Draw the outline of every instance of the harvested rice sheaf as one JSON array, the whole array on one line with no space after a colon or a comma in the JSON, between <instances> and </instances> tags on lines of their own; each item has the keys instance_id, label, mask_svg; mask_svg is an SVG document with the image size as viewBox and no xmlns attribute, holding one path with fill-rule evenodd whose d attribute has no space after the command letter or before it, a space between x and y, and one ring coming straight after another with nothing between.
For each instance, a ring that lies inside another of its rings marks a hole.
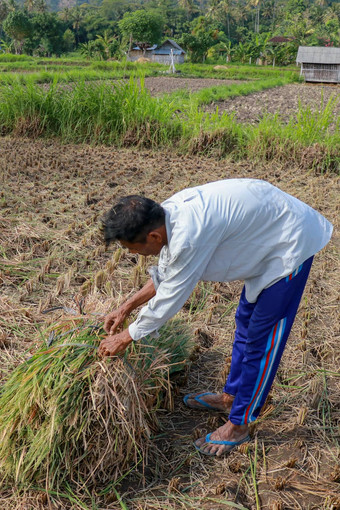
<instances>
[{"instance_id":1,"label":"harvested rice sheaf","mask_svg":"<svg viewBox=\"0 0 340 510\"><path fill-rule=\"evenodd\" d=\"M64 481L95 486L118 480L139 463L146 463L151 444L150 433L157 428L157 417L155 412L171 391L169 376L172 372L183 369L190 352L191 338L187 327L178 321L172 321L162 328L158 338L147 338L132 345L123 357L103 359L98 356L98 345L105 332L84 319L81 325L71 326L68 320L66 333L64 325L60 325L52 345L44 345L29 359L17 367L2 388L0 394L0 476L6 483L13 482L21 485L46 484L51 488L60 486Z\"/></svg>"}]
</instances>

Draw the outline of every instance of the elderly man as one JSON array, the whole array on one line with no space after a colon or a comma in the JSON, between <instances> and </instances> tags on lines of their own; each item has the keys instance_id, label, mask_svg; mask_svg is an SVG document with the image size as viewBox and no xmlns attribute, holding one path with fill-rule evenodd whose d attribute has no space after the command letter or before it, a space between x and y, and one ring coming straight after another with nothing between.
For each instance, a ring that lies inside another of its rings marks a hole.
<instances>
[{"instance_id":1,"label":"elderly man","mask_svg":"<svg viewBox=\"0 0 340 510\"><path fill-rule=\"evenodd\" d=\"M113 312L106 316L104 326L108 335L100 344L100 354L110 356L123 352L130 343L156 331L183 306L199 280L221 282L244 280L244 286L236 314L236 327L230 372L222 393L205 392L187 395L183 401L190 408L229 412L229 422L195 442L195 447L203 454L221 456L249 439L248 425L257 418L268 394L274 378L304 290L314 255L328 243L332 232L332 225L311 207L264 181L251 179L231 179L206 184L181 191L161 204L140 196L129 196L122 199L109 212L104 221L105 243L117 240L132 253L144 255L160 255L158 266L150 269L151 278L144 287ZM117 330L132 311L146 302L135 321L126 329L117 334Z\"/></svg>"}]
</instances>

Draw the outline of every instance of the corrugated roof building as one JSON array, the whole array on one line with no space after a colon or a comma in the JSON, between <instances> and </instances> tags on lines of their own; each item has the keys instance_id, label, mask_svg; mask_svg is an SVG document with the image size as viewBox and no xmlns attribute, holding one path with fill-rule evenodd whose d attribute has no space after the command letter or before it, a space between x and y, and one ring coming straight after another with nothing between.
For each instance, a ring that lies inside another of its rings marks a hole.
<instances>
[{"instance_id":1,"label":"corrugated roof building","mask_svg":"<svg viewBox=\"0 0 340 510\"><path fill-rule=\"evenodd\" d=\"M309 47L299 46L296 62L301 65L301 76L302 74L307 82L321 82L340 83L340 48L330 47Z\"/></svg>"},{"instance_id":2,"label":"corrugated roof building","mask_svg":"<svg viewBox=\"0 0 340 510\"><path fill-rule=\"evenodd\" d=\"M134 61L138 60L142 55L154 62L157 62L165 64L171 64L171 51L172 49L175 64L182 63L184 62L184 58L186 53L176 42L171 39L167 39L161 46L154 45L151 47L146 49L144 56L143 51L138 45L133 47L129 54L129 60Z\"/></svg>"}]
</instances>

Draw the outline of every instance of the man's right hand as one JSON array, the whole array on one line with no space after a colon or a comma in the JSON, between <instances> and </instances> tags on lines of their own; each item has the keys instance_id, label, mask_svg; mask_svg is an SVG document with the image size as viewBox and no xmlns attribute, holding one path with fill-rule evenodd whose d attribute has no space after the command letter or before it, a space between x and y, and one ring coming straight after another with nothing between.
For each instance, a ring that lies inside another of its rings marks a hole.
<instances>
[{"instance_id":1,"label":"man's right hand","mask_svg":"<svg viewBox=\"0 0 340 510\"><path fill-rule=\"evenodd\" d=\"M152 279L149 279L142 289L141 289L129 299L124 303L116 310L108 314L104 318L104 329L110 336L114 335L119 327L123 325L124 322L133 310L134 310L139 306L145 303L149 300L154 296L155 296L156 292Z\"/></svg>"},{"instance_id":2,"label":"man's right hand","mask_svg":"<svg viewBox=\"0 0 340 510\"><path fill-rule=\"evenodd\" d=\"M122 326L125 320L128 316L129 314L121 307L105 316L104 321L104 330L110 335L114 335L119 327Z\"/></svg>"}]
</instances>

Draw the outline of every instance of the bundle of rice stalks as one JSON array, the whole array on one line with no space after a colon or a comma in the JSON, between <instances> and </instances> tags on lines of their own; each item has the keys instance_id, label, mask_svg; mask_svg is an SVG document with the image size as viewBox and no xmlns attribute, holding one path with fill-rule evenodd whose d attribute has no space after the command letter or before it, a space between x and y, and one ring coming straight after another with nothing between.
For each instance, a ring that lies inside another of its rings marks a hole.
<instances>
[{"instance_id":1,"label":"bundle of rice stalks","mask_svg":"<svg viewBox=\"0 0 340 510\"><path fill-rule=\"evenodd\" d=\"M160 332L160 337L154 339L148 338L132 345L122 358L101 359L97 354L99 342L104 335L104 331L82 319L82 326L78 324L70 330L70 320L65 333L65 322L49 339L50 346L43 345L32 357L17 367L2 388L0 394L0 472L2 480L28 486L33 483L56 489L65 481L97 487L118 480L139 463L146 463L150 445L150 433L158 427L155 411L171 390L169 376L172 372L182 369L189 354L190 336L187 328L177 321L170 322Z\"/></svg>"}]
</instances>

